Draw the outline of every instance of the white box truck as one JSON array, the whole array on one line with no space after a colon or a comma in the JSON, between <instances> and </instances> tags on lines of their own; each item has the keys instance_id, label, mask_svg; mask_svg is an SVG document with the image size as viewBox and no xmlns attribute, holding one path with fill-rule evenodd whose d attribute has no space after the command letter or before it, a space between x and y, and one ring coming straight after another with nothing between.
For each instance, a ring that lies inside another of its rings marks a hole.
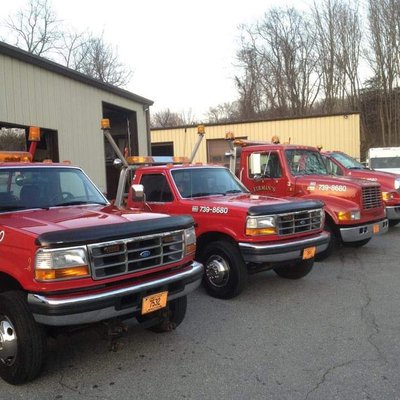
<instances>
[{"instance_id":1,"label":"white box truck","mask_svg":"<svg viewBox=\"0 0 400 400\"><path fill-rule=\"evenodd\" d=\"M368 152L367 160L369 168L376 170L393 173L400 174L400 147L382 147L380 148L370 148Z\"/></svg>"}]
</instances>

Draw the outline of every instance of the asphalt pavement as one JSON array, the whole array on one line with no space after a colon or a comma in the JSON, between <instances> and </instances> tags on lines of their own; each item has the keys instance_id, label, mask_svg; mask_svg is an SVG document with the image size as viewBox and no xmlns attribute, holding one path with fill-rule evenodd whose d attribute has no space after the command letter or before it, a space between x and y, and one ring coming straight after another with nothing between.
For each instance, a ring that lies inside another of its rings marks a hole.
<instances>
[{"instance_id":1,"label":"asphalt pavement","mask_svg":"<svg viewBox=\"0 0 400 400\"><path fill-rule=\"evenodd\" d=\"M174 332L163 334L155 334L134 325L118 342L117 351L111 351L104 329L98 326L70 335L63 335L49 341L49 357L43 373L36 381L22 386L11 386L0 380L0 399L61 400L86 399L110 400L139 399L277 399L325 400L400 399L400 227L391 228L388 234L376 238L360 249L342 248L326 261L314 264L314 269L309 275L298 281L284 280L271 271L251 275L247 289L234 300L220 300L209 297L201 288L189 296L188 312L184 321Z\"/></svg>"}]
</instances>

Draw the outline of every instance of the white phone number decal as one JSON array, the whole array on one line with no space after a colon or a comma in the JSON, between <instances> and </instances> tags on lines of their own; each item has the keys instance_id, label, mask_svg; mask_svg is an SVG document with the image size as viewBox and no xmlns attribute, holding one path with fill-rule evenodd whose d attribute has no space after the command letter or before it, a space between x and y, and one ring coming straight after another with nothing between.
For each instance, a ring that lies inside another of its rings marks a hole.
<instances>
[{"instance_id":1,"label":"white phone number decal","mask_svg":"<svg viewBox=\"0 0 400 400\"><path fill-rule=\"evenodd\" d=\"M319 183L318 188L320 191L330 191L343 192L347 191L347 187L344 185L331 185L320 184Z\"/></svg>"},{"instance_id":2,"label":"white phone number decal","mask_svg":"<svg viewBox=\"0 0 400 400\"><path fill-rule=\"evenodd\" d=\"M216 207L200 206L198 210L201 213L210 213L223 214L227 214L229 210L227 207ZM194 209L193 211L195 211Z\"/></svg>"}]
</instances>

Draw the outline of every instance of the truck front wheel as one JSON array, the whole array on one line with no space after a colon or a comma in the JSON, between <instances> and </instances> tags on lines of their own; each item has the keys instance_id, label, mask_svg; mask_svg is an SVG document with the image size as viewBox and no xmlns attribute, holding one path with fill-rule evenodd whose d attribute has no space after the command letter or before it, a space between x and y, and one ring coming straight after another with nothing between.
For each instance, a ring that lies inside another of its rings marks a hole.
<instances>
[{"instance_id":1,"label":"truck front wheel","mask_svg":"<svg viewBox=\"0 0 400 400\"><path fill-rule=\"evenodd\" d=\"M187 307L187 296L182 296L169 302L167 309L160 311L165 314L162 321L150 327L149 330L158 333L162 333L171 331L181 324L185 316Z\"/></svg>"},{"instance_id":2,"label":"truck front wheel","mask_svg":"<svg viewBox=\"0 0 400 400\"><path fill-rule=\"evenodd\" d=\"M33 379L39 374L44 363L47 345L45 332L42 326L36 323L28 307L25 293L18 291L9 291L0 294L0 376L6 381L11 384L21 384Z\"/></svg>"},{"instance_id":3,"label":"truck front wheel","mask_svg":"<svg viewBox=\"0 0 400 400\"><path fill-rule=\"evenodd\" d=\"M298 279L302 278L308 274L312 270L314 259L304 260L296 264L287 266L283 266L274 268L275 273L279 276L283 278L290 279Z\"/></svg>"},{"instance_id":4,"label":"truck front wheel","mask_svg":"<svg viewBox=\"0 0 400 400\"><path fill-rule=\"evenodd\" d=\"M246 285L248 276L247 269L238 248L232 243L226 240L218 240L207 245L202 253L201 258L205 268L205 272L203 278L203 283L208 293L212 296L217 298L226 299L235 297L241 293Z\"/></svg>"}]
</instances>

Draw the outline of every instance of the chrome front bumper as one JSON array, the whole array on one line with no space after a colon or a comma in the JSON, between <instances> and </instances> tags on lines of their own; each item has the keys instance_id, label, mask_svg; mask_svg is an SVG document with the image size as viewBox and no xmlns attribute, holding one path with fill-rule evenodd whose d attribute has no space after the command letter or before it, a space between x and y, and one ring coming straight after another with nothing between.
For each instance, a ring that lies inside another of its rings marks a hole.
<instances>
[{"instance_id":1,"label":"chrome front bumper","mask_svg":"<svg viewBox=\"0 0 400 400\"><path fill-rule=\"evenodd\" d=\"M247 243L239 243L239 247L244 260L247 263L281 263L279 262L302 260L303 249L316 246L316 252L317 254L327 249L329 241L330 235L328 232L322 232L310 238L289 241L285 243L279 242L265 244Z\"/></svg>"},{"instance_id":2,"label":"chrome front bumper","mask_svg":"<svg viewBox=\"0 0 400 400\"><path fill-rule=\"evenodd\" d=\"M400 220L400 206L387 206L386 209L386 215L389 220Z\"/></svg>"},{"instance_id":3,"label":"chrome front bumper","mask_svg":"<svg viewBox=\"0 0 400 400\"><path fill-rule=\"evenodd\" d=\"M382 234L388 232L388 218L380 221L368 224L347 228L340 228L340 232L341 238L343 242L354 242L370 238L376 234ZM374 226L379 228L379 232L374 233Z\"/></svg>"},{"instance_id":4,"label":"chrome front bumper","mask_svg":"<svg viewBox=\"0 0 400 400\"><path fill-rule=\"evenodd\" d=\"M133 316L140 312L142 298L150 293L168 290L168 301L184 296L194 290L200 285L203 272L203 265L193 260L188 268L160 278L141 283L136 283L126 287L93 294L64 296L33 294L28 294L28 303L36 322L46 325L57 326L79 325L106 320L112 318L125 316L129 314Z\"/></svg>"}]
</instances>

